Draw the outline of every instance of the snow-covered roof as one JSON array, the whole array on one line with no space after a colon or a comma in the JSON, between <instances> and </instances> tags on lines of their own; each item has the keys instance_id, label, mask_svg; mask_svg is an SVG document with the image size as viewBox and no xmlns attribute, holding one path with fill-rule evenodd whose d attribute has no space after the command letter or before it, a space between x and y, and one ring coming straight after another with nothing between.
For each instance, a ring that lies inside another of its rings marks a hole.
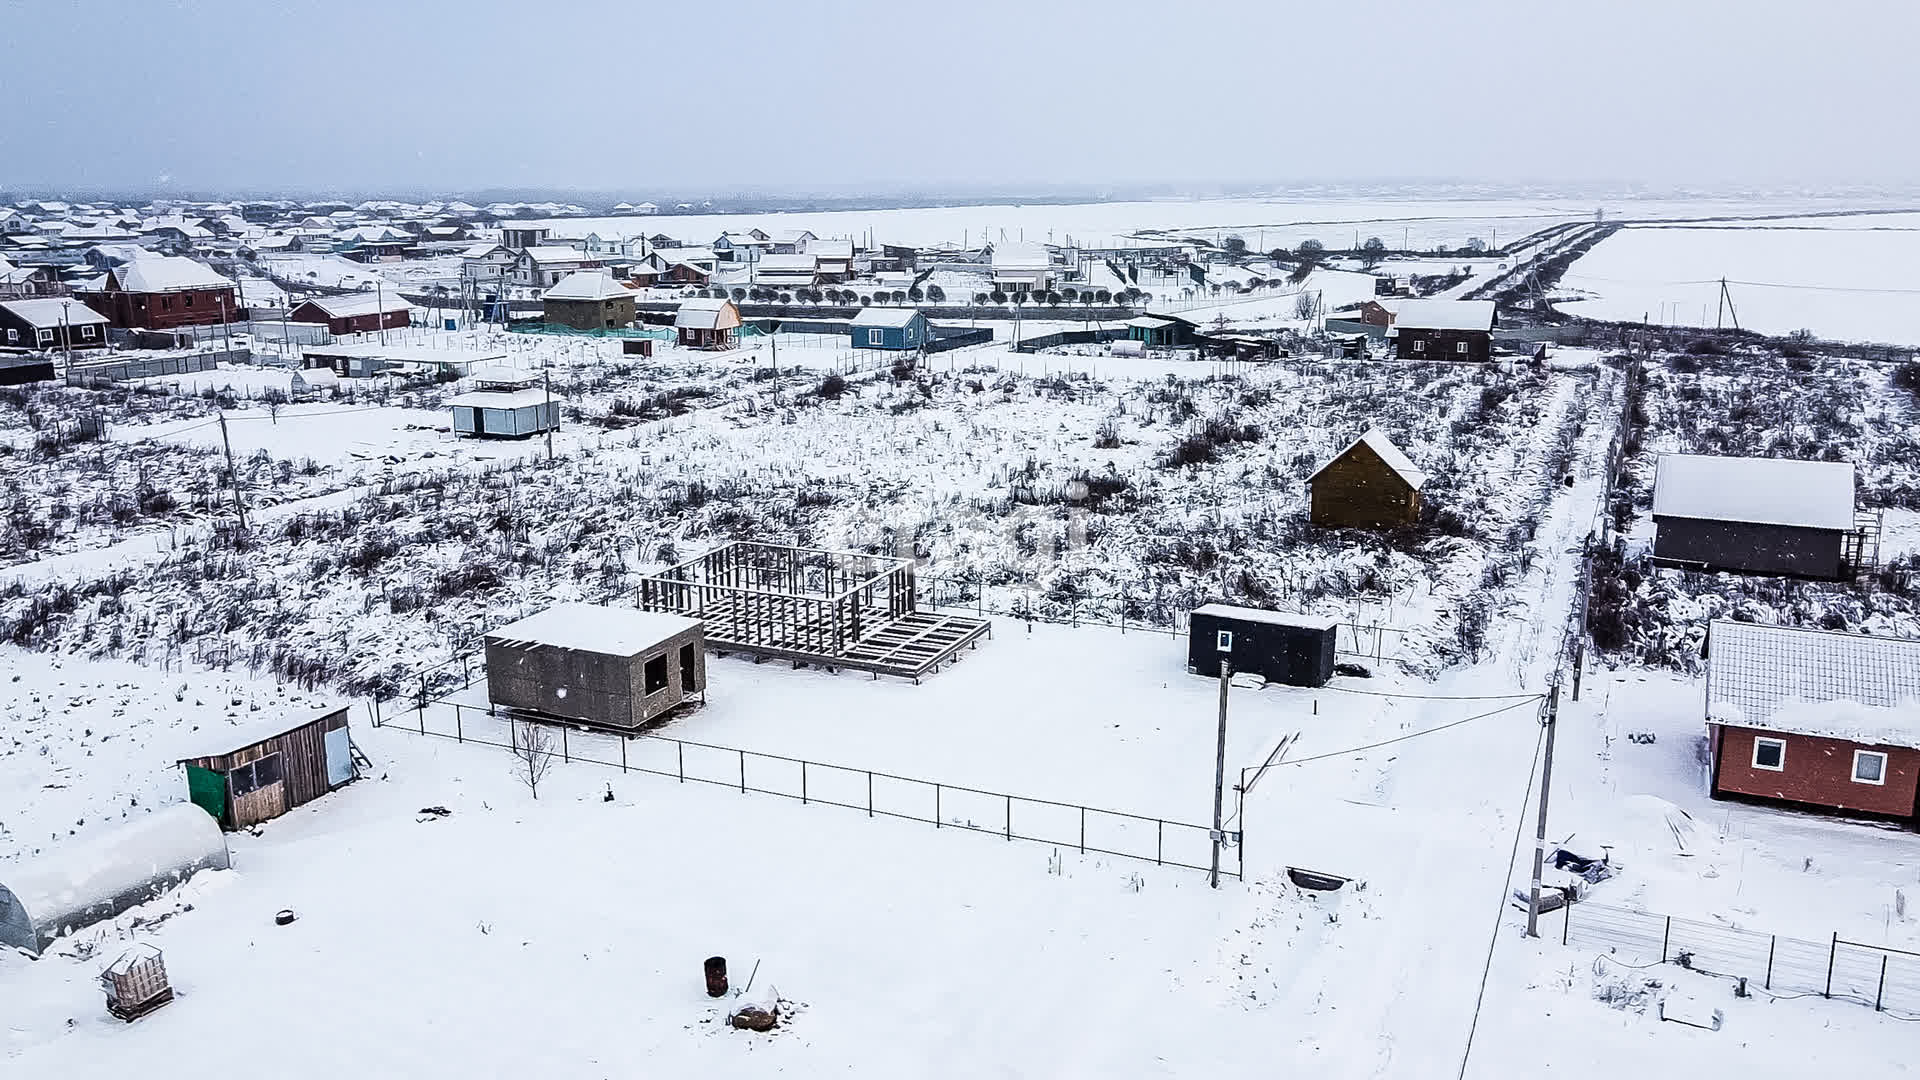
<instances>
[{"instance_id":1,"label":"snow-covered roof","mask_svg":"<svg viewBox=\"0 0 1920 1080\"><path fill-rule=\"evenodd\" d=\"M111 274L124 292L151 293L197 289L233 287L234 283L203 264L186 257L148 254L112 270Z\"/></svg>"},{"instance_id":2,"label":"snow-covered roof","mask_svg":"<svg viewBox=\"0 0 1920 1080\"><path fill-rule=\"evenodd\" d=\"M1335 462L1341 459L1356 446L1364 444L1384 463L1417 491L1424 486L1427 475L1413 464L1410 459L1377 428L1370 428L1365 433L1344 447L1311 475L1308 479L1309 484Z\"/></svg>"},{"instance_id":3,"label":"snow-covered roof","mask_svg":"<svg viewBox=\"0 0 1920 1080\"><path fill-rule=\"evenodd\" d=\"M818 261L814 254L771 254L760 257L756 265L758 272L765 273L770 271L786 273L791 272L811 273L817 271Z\"/></svg>"},{"instance_id":4,"label":"snow-covered roof","mask_svg":"<svg viewBox=\"0 0 1920 1080\"><path fill-rule=\"evenodd\" d=\"M509 391L475 390L450 398L447 405L495 409L517 409L542 404L549 400L547 392L540 386Z\"/></svg>"},{"instance_id":5,"label":"snow-covered roof","mask_svg":"<svg viewBox=\"0 0 1920 1080\"><path fill-rule=\"evenodd\" d=\"M1851 463L1664 453L1658 460L1652 516L1671 517L1846 531L1854 528L1854 471Z\"/></svg>"},{"instance_id":6,"label":"snow-covered roof","mask_svg":"<svg viewBox=\"0 0 1920 1080\"><path fill-rule=\"evenodd\" d=\"M1242 607L1221 603L1211 603L1191 611L1190 615L1205 615L1269 625L1304 628L1323 631L1335 628L1338 623L1337 618Z\"/></svg>"},{"instance_id":7,"label":"snow-covered roof","mask_svg":"<svg viewBox=\"0 0 1920 1080\"><path fill-rule=\"evenodd\" d=\"M633 296L632 291L619 284L607 271L577 271L568 275L542 294L543 300L567 301L599 301L624 296Z\"/></svg>"},{"instance_id":8,"label":"snow-covered roof","mask_svg":"<svg viewBox=\"0 0 1920 1080\"><path fill-rule=\"evenodd\" d=\"M601 261L598 257L584 251L570 247L558 246L537 246L524 249L524 254L536 263L547 262L574 262L597 263Z\"/></svg>"},{"instance_id":9,"label":"snow-covered roof","mask_svg":"<svg viewBox=\"0 0 1920 1080\"><path fill-rule=\"evenodd\" d=\"M1142 315L1129 320L1125 325L1132 328L1157 329L1175 325L1175 320L1151 315Z\"/></svg>"},{"instance_id":10,"label":"snow-covered roof","mask_svg":"<svg viewBox=\"0 0 1920 1080\"><path fill-rule=\"evenodd\" d=\"M1707 686L1708 720L1720 724L1839 739L1862 744L1920 748L1920 640L1865 635L1721 620L1710 624Z\"/></svg>"},{"instance_id":11,"label":"snow-covered roof","mask_svg":"<svg viewBox=\"0 0 1920 1080\"><path fill-rule=\"evenodd\" d=\"M479 259L487 257L497 251L511 253L511 249L507 249L504 245L496 241L476 243L464 251L461 256L464 259Z\"/></svg>"},{"instance_id":12,"label":"snow-covered roof","mask_svg":"<svg viewBox=\"0 0 1920 1080\"><path fill-rule=\"evenodd\" d=\"M172 746L175 761L226 755L280 736L340 711L344 706L337 704L317 704L307 712L285 712L237 723L216 719ZM288 370L285 374L290 376L307 374Z\"/></svg>"},{"instance_id":13,"label":"snow-covered roof","mask_svg":"<svg viewBox=\"0 0 1920 1080\"><path fill-rule=\"evenodd\" d=\"M635 608L615 607L574 602L559 604L486 634L487 642L513 646L549 646L619 656L632 656L655 647L681 633L702 626L700 620L678 615L642 611Z\"/></svg>"},{"instance_id":14,"label":"snow-covered roof","mask_svg":"<svg viewBox=\"0 0 1920 1080\"><path fill-rule=\"evenodd\" d=\"M378 290L371 292L315 297L305 302L319 309L331 318L346 318L364 315L411 311L413 306L393 290Z\"/></svg>"},{"instance_id":15,"label":"snow-covered roof","mask_svg":"<svg viewBox=\"0 0 1920 1080\"><path fill-rule=\"evenodd\" d=\"M879 307L867 307L860 310L849 324L854 327L905 328L919 313L917 309L911 308Z\"/></svg>"},{"instance_id":16,"label":"snow-covered roof","mask_svg":"<svg viewBox=\"0 0 1920 1080\"><path fill-rule=\"evenodd\" d=\"M69 326L106 324L109 320L78 301L62 298L36 298L0 302L0 309L4 309L35 329L57 329L64 323Z\"/></svg>"},{"instance_id":17,"label":"snow-covered roof","mask_svg":"<svg viewBox=\"0 0 1920 1080\"><path fill-rule=\"evenodd\" d=\"M845 238L834 239L828 238L821 238L808 241L808 254L819 259L838 261L850 260L853 256L853 240Z\"/></svg>"},{"instance_id":18,"label":"snow-covered roof","mask_svg":"<svg viewBox=\"0 0 1920 1080\"><path fill-rule=\"evenodd\" d=\"M1052 268L1051 254L1044 244L1021 242L1003 242L992 245L992 267L997 270L1039 270Z\"/></svg>"},{"instance_id":19,"label":"snow-covered roof","mask_svg":"<svg viewBox=\"0 0 1920 1080\"><path fill-rule=\"evenodd\" d=\"M1491 331L1496 307L1492 301L1445 300L1405 300L1395 315L1394 326L1404 329Z\"/></svg>"},{"instance_id":20,"label":"snow-covered roof","mask_svg":"<svg viewBox=\"0 0 1920 1080\"><path fill-rule=\"evenodd\" d=\"M692 298L682 301L676 313L675 326L696 329L719 329L740 325L738 310L729 299Z\"/></svg>"},{"instance_id":21,"label":"snow-covered roof","mask_svg":"<svg viewBox=\"0 0 1920 1080\"><path fill-rule=\"evenodd\" d=\"M307 357L318 358L355 357L376 358L398 362L473 365L504 361L507 353L494 349L467 349L451 347L445 348L418 345L365 343L336 344L321 346L307 346L303 351Z\"/></svg>"}]
</instances>

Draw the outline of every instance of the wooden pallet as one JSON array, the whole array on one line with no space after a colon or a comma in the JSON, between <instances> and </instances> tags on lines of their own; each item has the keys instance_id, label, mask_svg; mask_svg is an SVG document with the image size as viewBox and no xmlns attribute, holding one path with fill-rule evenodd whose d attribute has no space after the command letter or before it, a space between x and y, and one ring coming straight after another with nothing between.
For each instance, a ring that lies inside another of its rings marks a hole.
<instances>
[{"instance_id":1,"label":"wooden pallet","mask_svg":"<svg viewBox=\"0 0 1920 1080\"><path fill-rule=\"evenodd\" d=\"M135 1006L122 1006L109 1000L107 1005L108 1011L114 1016L129 1023L142 1017L173 1001L173 991L169 988Z\"/></svg>"}]
</instances>

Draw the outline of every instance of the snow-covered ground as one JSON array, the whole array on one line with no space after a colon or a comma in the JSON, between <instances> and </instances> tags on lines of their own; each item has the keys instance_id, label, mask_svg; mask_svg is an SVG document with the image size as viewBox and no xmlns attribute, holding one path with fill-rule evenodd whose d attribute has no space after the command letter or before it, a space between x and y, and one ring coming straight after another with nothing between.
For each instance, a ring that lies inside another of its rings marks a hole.
<instances>
[{"instance_id":1,"label":"snow-covered ground","mask_svg":"<svg viewBox=\"0 0 1920 1080\"><path fill-rule=\"evenodd\" d=\"M1573 264L1560 281L1557 294L1592 298L1557 302L1563 312L1604 319L1692 326L1735 325L1777 336L1803 329L1830 340L1920 344L1920 309L1909 300L1920 288L1920 232L1909 215L1805 219L1789 227L1783 222L1751 223L1753 227L1628 227L1603 240ZM1726 278L1734 314L1722 314L1720 279Z\"/></svg>"}]
</instances>

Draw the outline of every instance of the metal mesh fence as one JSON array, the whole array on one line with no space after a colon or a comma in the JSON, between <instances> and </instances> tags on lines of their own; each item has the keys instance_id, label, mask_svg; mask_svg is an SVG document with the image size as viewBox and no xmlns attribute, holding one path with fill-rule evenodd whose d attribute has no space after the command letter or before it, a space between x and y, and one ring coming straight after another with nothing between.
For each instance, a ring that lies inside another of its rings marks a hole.
<instances>
[{"instance_id":1,"label":"metal mesh fence","mask_svg":"<svg viewBox=\"0 0 1920 1080\"><path fill-rule=\"evenodd\" d=\"M1750 987L1782 996L1820 996L1857 1002L1897 1015L1920 1018L1920 953L1850 941L1832 934L1827 942L1814 942L1663 915L1583 902L1564 907L1563 944L1603 949L1629 964L1674 963L1712 975L1746 979Z\"/></svg>"}]
</instances>

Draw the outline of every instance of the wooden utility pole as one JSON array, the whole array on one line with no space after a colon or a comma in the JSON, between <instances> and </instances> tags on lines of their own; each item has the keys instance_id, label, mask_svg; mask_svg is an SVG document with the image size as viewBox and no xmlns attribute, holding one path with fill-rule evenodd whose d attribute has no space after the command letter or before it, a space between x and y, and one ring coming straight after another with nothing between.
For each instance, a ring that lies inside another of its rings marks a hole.
<instances>
[{"instance_id":1,"label":"wooden utility pole","mask_svg":"<svg viewBox=\"0 0 1920 1080\"><path fill-rule=\"evenodd\" d=\"M1533 855L1531 890L1526 933L1528 937L1538 937L1537 921L1539 912L1544 858L1547 841L1548 811L1559 693L1559 688L1556 682L1550 689L1546 702L1544 719L1545 729L1544 754L1535 849Z\"/></svg>"},{"instance_id":2,"label":"wooden utility pole","mask_svg":"<svg viewBox=\"0 0 1920 1080\"><path fill-rule=\"evenodd\" d=\"M241 496L240 485L229 438L227 422L223 412L219 412L218 418L226 461L228 466L231 486L240 531L244 534L246 527L244 504Z\"/></svg>"},{"instance_id":3,"label":"wooden utility pole","mask_svg":"<svg viewBox=\"0 0 1920 1080\"><path fill-rule=\"evenodd\" d=\"M1210 887L1218 889L1221 849L1224 838L1223 823L1224 771L1225 766L1228 700L1231 674L1231 661L1224 657L1220 660L1218 730L1216 756L1216 780L1213 801L1211 841Z\"/></svg>"},{"instance_id":4,"label":"wooden utility pole","mask_svg":"<svg viewBox=\"0 0 1920 1080\"><path fill-rule=\"evenodd\" d=\"M557 423L557 417L554 412L551 394L551 368L546 368L544 374L545 404L543 422L546 427L546 441L549 466L553 464L554 457L553 444L553 431Z\"/></svg>"}]
</instances>

